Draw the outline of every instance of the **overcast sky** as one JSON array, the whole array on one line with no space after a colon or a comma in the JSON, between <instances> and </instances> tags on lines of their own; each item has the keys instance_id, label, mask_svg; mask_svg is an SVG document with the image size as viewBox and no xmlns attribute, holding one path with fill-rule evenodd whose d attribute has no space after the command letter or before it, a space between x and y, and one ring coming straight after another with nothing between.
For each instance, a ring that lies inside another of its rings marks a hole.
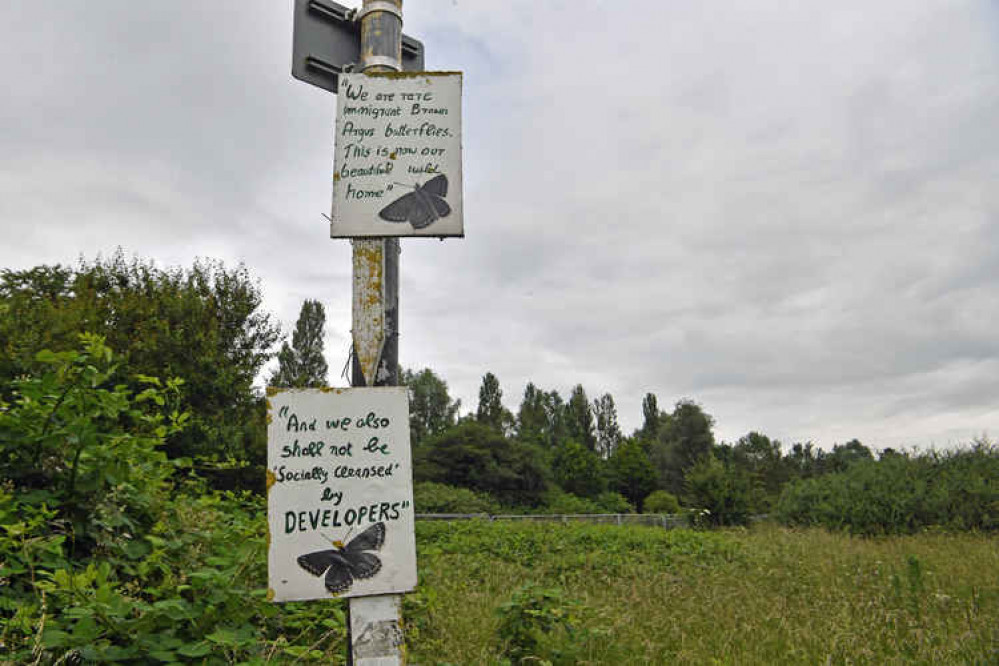
<instances>
[{"instance_id":1,"label":"overcast sky","mask_svg":"<svg viewBox=\"0 0 999 666\"><path fill-rule=\"evenodd\" d=\"M405 32L424 41L428 69L463 70L465 240L404 239L401 260L401 362L408 368L432 367L471 410L484 372L499 376L506 405L515 412L527 381L564 394L581 382L591 398L610 391L627 432L641 424L641 396L652 391L666 409L680 398L696 399L716 420L716 436L729 442L754 429L787 442L810 441L825 447L857 437L870 446L948 446L999 430L999 4L991 0L691 1L405 0ZM20 268L112 253L117 246L164 266L189 266L196 256L244 263L262 283L266 306L290 332L304 298L320 299L328 312L326 350L335 386L350 343L350 243L329 237L335 96L290 78L292 0L0 2L0 267Z\"/></svg>"}]
</instances>

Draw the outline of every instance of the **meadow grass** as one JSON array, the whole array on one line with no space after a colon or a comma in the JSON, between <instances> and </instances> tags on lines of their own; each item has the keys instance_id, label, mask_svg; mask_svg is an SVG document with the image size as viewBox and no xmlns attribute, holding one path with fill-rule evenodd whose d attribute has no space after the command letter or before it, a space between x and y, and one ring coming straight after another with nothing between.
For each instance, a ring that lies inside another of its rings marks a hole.
<instances>
[{"instance_id":1,"label":"meadow grass","mask_svg":"<svg viewBox=\"0 0 999 666\"><path fill-rule=\"evenodd\" d=\"M748 530L702 532L633 526L469 522L417 524L421 588L407 599L407 631L411 661L418 664L495 664L511 655L527 663L644 664L999 664L999 538L988 535L932 532L902 537L862 538L815 529L791 530L763 523Z\"/></svg>"}]
</instances>

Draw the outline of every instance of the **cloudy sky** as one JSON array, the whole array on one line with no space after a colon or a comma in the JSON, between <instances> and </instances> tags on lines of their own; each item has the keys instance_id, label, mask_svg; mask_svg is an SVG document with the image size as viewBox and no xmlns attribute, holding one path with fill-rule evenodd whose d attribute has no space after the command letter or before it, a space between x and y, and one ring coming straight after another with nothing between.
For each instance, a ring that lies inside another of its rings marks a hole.
<instances>
[{"instance_id":1,"label":"cloudy sky","mask_svg":"<svg viewBox=\"0 0 999 666\"><path fill-rule=\"evenodd\" d=\"M425 42L428 69L463 70L465 240L403 240L400 357L406 368L433 367L471 409L484 371L499 376L508 408L516 409L527 380L564 394L581 382L591 397L610 391L627 431L641 424L641 396L653 391L666 408L682 397L697 400L716 420L716 434L729 442L754 429L789 442L810 440L824 447L856 437L871 446L948 446L999 430L999 9L993 0L679 1L405 0L405 32ZM320 299L328 311L326 350L336 385L349 348L350 252L348 241L329 240L334 96L290 78L292 0L135 2L131 0L10 1L0 4L0 267L23 268L123 250L166 266L188 265L198 256L245 263L262 284L267 307L291 330L303 298Z\"/></svg>"}]
</instances>

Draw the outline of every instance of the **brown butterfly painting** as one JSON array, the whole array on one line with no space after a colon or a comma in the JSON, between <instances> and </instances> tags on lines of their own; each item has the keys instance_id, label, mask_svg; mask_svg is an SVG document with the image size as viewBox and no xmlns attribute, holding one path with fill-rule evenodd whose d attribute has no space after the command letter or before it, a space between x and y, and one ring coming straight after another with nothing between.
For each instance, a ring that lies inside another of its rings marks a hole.
<instances>
[{"instance_id":1,"label":"brown butterfly painting","mask_svg":"<svg viewBox=\"0 0 999 666\"><path fill-rule=\"evenodd\" d=\"M405 194L389 204L379 212L379 217L386 221L403 223L408 222L416 229L422 229L429 226L439 219L448 216L452 211L445 199L448 189L448 181L445 174L439 174L422 185L416 184L413 191Z\"/></svg>"}]
</instances>

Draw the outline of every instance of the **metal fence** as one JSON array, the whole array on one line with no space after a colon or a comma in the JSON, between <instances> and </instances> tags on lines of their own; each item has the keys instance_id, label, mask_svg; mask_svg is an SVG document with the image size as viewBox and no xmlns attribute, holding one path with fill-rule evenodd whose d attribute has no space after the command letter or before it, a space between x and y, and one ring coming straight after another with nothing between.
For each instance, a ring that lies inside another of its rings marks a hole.
<instances>
[{"instance_id":1,"label":"metal fence","mask_svg":"<svg viewBox=\"0 0 999 666\"><path fill-rule=\"evenodd\" d=\"M683 514L530 514L526 515L512 514L493 515L481 513L477 514L423 514L417 513L416 520L454 521L465 520L483 520L494 521L499 520L541 522L557 522L564 523L581 522L602 524L633 525L644 525L655 526L671 529L688 526L689 522L687 516Z\"/></svg>"}]
</instances>

